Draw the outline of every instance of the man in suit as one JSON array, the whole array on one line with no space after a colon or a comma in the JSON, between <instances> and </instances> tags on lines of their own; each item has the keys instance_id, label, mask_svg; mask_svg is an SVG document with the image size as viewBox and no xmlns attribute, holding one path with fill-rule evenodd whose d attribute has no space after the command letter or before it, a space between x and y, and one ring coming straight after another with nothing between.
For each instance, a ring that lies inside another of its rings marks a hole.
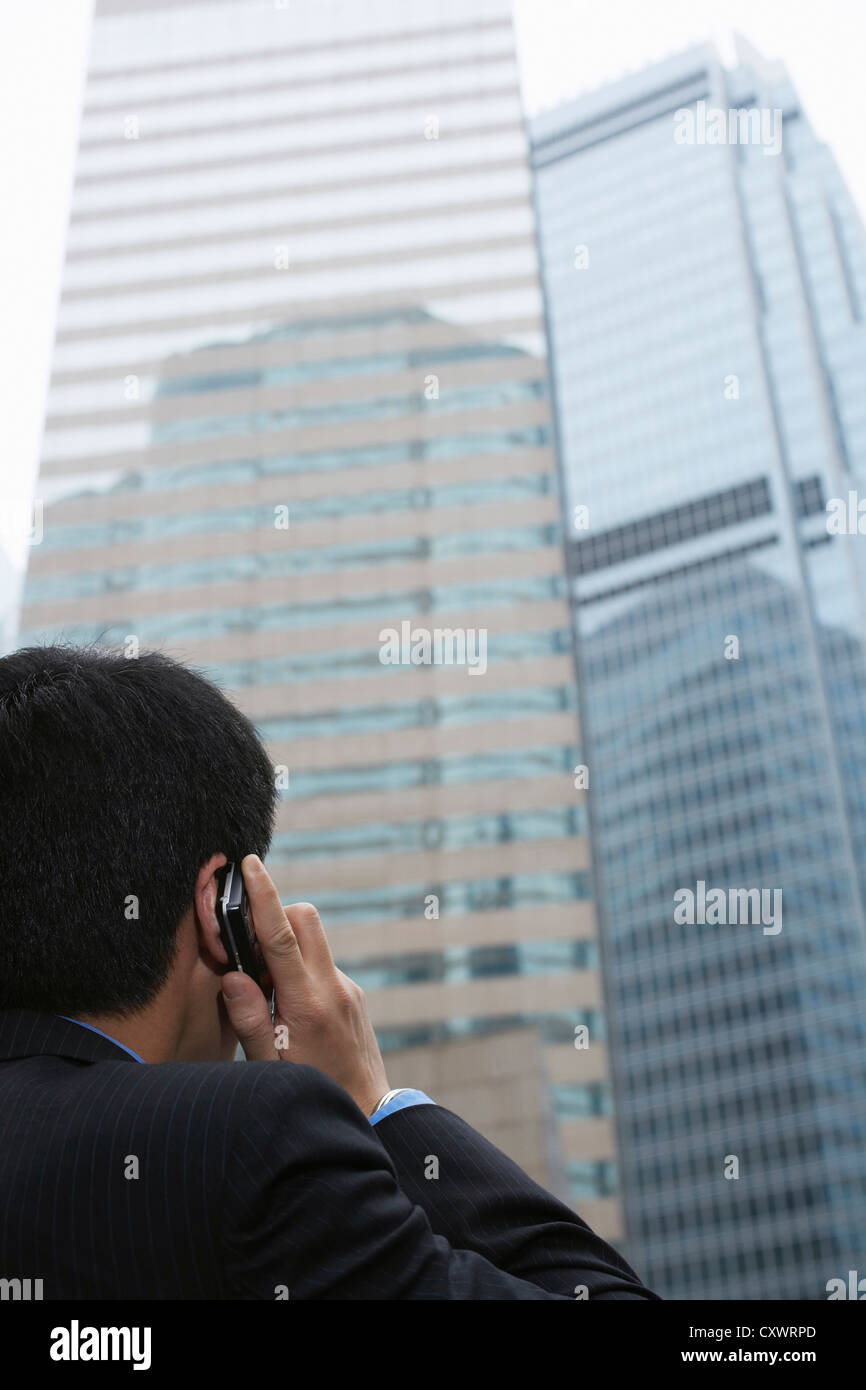
<instances>
[{"instance_id":1,"label":"man in suit","mask_svg":"<svg viewBox=\"0 0 866 1390\"><path fill-rule=\"evenodd\" d=\"M316 908L302 902L285 909L263 864L275 812L273 771L253 727L216 688L192 671L154 652L129 660L97 649L31 648L0 660L0 1265L6 1279L41 1279L45 1299L654 1299L618 1253L463 1121L418 1091L391 1091L361 990L335 966ZM229 861L241 863L253 921L275 996L274 1017L257 982L230 967L217 920L218 871ZM438 1157L439 1179L424 1179L430 1155ZM248 1061L231 1062L239 1039Z\"/></svg>"}]
</instances>

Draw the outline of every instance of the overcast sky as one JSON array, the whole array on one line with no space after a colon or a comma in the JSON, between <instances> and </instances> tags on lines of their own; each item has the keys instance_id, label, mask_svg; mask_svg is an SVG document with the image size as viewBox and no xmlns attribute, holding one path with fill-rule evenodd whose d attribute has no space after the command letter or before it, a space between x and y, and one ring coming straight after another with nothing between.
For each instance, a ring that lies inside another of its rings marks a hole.
<instances>
[{"instance_id":1,"label":"overcast sky","mask_svg":"<svg viewBox=\"0 0 866 1390\"><path fill-rule=\"evenodd\" d=\"M0 498L0 539L19 564L27 552L22 541L38 457L86 51L91 0L11 0L0 7L0 166L5 194L0 222L0 298L4 328L0 342ZM531 113L607 82L697 42L712 38L728 62L733 61L732 34L736 29L768 57L785 61L819 135L831 146L866 217L866 111L862 72L866 55L866 5L863 0L827 0L802 5L795 0L514 0L527 110Z\"/></svg>"}]
</instances>

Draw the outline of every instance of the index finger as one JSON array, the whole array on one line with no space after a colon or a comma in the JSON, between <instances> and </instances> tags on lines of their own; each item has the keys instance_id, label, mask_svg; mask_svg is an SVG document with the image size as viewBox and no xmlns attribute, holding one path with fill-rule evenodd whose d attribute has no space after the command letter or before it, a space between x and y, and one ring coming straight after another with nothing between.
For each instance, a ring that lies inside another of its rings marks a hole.
<instances>
[{"instance_id":1,"label":"index finger","mask_svg":"<svg viewBox=\"0 0 866 1390\"><path fill-rule=\"evenodd\" d=\"M307 974L299 943L281 902L276 887L258 856L249 854L242 860L241 867L257 939L274 987L279 991Z\"/></svg>"}]
</instances>

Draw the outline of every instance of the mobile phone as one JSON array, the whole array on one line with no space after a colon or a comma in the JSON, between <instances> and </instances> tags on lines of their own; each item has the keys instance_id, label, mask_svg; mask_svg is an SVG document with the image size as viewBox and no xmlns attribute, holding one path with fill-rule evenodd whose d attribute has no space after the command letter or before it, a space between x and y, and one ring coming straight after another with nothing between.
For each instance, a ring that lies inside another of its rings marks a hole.
<instances>
[{"instance_id":1,"label":"mobile phone","mask_svg":"<svg viewBox=\"0 0 866 1390\"><path fill-rule=\"evenodd\" d=\"M274 997L267 978L267 970L250 915L247 896L240 865L230 862L217 871L217 891L216 912L221 938L229 959L229 968L249 975L259 984L268 1000L272 1018L274 1010Z\"/></svg>"}]
</instances>

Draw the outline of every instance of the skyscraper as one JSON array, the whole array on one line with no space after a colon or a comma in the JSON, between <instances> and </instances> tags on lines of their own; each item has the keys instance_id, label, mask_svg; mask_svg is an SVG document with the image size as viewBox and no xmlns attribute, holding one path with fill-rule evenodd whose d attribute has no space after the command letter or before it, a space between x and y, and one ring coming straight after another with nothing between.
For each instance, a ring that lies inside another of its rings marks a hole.
<instances>
[{"instance_id":1,"label":"skyscraper","mask_svg":"<svg viewBox=\"0 0 866 1390\"><path fill-rule=\"evenodd\" d=\"M866 489L866 253L862 225L828 149L819 143L785 72L740 42L738 66L726 71L712 47L695 48L535 119L531 136L580 673L580 699L629 1255L653 1288L670 1297L825 1298L828 1280L866 1268L866 934L864 571L866 536L835 524L841 502Z\"/></svg>"},{"instance_id":2,"label":"skyscraper","mask_svg":"<svg viewBox=\"0 0 866 1390\"><path fill-rule=\"evenodd\" d=\"M17 623L17 611L19 595L20 579L5 550L0 543L0 656L10 648Z\"/></svg>"},{"instance_id":3,"label":"skyscraper","mask_svg":"<svg viewBox=\"0 0 866 1390\"><path fill-rule=\"evenodd\" d=\"M46 534L31 556L22 641L66 638L166 649L205 668L231 690L268 739L282 796L271 863L283 897L319 905L339 963L365 986L383 1047L396 1055L392 1084L439 1076L451 1102L552 1186L560 1182L600 1234L619 1236L616 1173L581 765L529 172L508 3L273 4L273 0L97 0L41 475ZM455 661L425 659L422 634L448 629Z\"/></svg>"}]
</instances>

